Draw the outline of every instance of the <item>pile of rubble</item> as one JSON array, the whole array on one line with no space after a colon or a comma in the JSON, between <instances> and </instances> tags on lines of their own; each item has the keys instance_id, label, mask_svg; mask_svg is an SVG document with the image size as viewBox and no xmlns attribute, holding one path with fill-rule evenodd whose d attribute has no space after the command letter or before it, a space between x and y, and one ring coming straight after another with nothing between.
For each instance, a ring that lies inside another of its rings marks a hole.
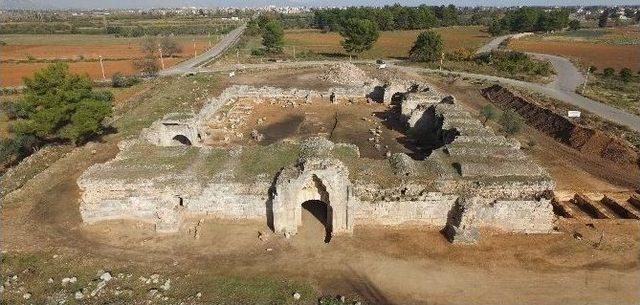
<instances>
[{"instance_id":1,"label":"pile of rubble","mask_svg":"<svg viewBox=\"0 0 640 305\"><path fill-rule=\"evenodd\" d=\"M324 74L320 78L321 80L331 82L338 84L349 86L360 86L366 83L372 84L375 80L368 77L366 73L351 63L347 63L341 62L328 68Z\"/></svg>"}]
</instances>

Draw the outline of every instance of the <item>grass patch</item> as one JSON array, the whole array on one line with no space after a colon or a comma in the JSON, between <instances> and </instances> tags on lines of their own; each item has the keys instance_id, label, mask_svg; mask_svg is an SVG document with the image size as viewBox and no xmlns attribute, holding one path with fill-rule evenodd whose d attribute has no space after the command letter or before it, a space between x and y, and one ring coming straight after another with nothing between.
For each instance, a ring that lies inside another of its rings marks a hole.
<instances>
[{"instance_id":1,"label":"grass patch","mask_svg":"<svg viewBox=\"0 0 640 305\"><path fill-rule=\"evenodd\" d=\"M633 80L626 83L620 80L618 76L610 77L605 77L600 74L594 74L583 93L579 88L579 93L587 97L624 110L637 115L640 115L640 76L635 76Z\"/></svg>"},{"instance_id":2,"label":"grass patch","mask_svg":"<svg viewBox=\"0 0 640 305\"><path fill-rule=\"evenodd\" d=\"M214 268L193 270L185 266L177 268L168 264L140 264L124 261L109 261L81 255L58 255L48 252L2 254L1 272L3 281L16 275L17 279L6 286L0 304L22 304L26 302L22 295L27 292L31 293L30 304L56 304L63 300L68 304L140 304L148 302L167 304L178 304L182 302L205 304L312 304L316 297L312 287L308 283L264 275L251 276L231 274L219 274ZM97 295L88 299L75 300L74 296L75 292L83 290L87 296L100 282L99 275L106 271L110 272L113 277ZM62 285L61 278L76 276L77 283ZM152 274L159 274L158 283L147 283L139 278L149 279ZM171 288L166 291L159 288L167 279L171 279ZM299 292L303 298L296 301L291 296L293 292ZM149 294L151 288L159 290L154 297ZM54 282L48 283L50 277ZM200 298L195 296L201 294Z\"/></svg>"},{"instance_id":3,"label":"grass patch","mask_svg":"<svg viewBox=\"0 0 640 305\"><path fill-rule=\"evenodd\" d=\"M113 124L121 135L127 137L138 133L143 128L147 127L153 122L172 112L192 112L197 113L206 102L206 100L219 86L215 75L197 75L189 78L181 77L176 77L159 79L153 80L153 84L151 88L142 94L132 99L125 105L121 105L116 114L114 123ZM142 84L135 86L142 86Z\"/></svg>"},{"instance_id":4,"label":"grass patch","mask_svg":"<svg viewBox=\"0 0 640 305\"><path fill-rule=\"evenodd\" d=\"M239 158L239 163L236 169L236 178L242 181L249 181L254 179L259 175L266 175L271 176L278 172L281 168L294 163L297 159L299 155L299 146L286 143L276 143L268 146L255 146L243 148L242 153Z\"/></svg>"}]
</instances>

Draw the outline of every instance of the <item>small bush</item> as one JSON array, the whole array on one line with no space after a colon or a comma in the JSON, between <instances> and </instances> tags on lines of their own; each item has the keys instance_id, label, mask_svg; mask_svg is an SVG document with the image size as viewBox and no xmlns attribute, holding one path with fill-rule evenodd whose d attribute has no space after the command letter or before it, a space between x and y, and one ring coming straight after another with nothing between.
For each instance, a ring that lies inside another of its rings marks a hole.
<instances>
[{"instance_id":1,"label":"small bush","mask_svg":"<svg viewBox=\"0 0 640 305\"><path fill-rule=\"evenodd\" d=\"M264 56L266 53L267 52L265 48L255 48L251 50L251 55L254 56Z\"/></svg>"},{"instance_id":2,"label":"small bush","mask_svg":"<svg viewBox=\"0 0 640 305\"><path fill-rule=\"evenodd\" d=\"M619 74L623 82L627 83L633 79L633 74L630 68L624 68L620 70Z\"/></svg>"},{"instance_id":3,"label":"small bush","mask_svg":"<svg viewBox=\"0 0 640 305\"><path fill-rule=\"evenodd\" d=\"M503 126L504 131L509 135L513 135L519 132L522 128L524 124L524 120L513 110L508 110L503 112L498 122Z\"/></svg>"},{"instance_id":4,"label":"small bush","mask_svg":"<svg viewBox=\"0 0 640 305\"><path fill-rule=\"evenodd\" d=\"M123 74L119 72L116 73L112 75L112 87L117 88L121 88L130 87L137 84L141 82L140 78L136 76L126 76Z\"/></svg>"},{"instance_id":5,"label":"small bush","mask_svg":"<svg viewBox=\"0 0 640 305\"><path fill-rule=\"evenodd\" d=\"M612 68L608 67L603 70L603 76L605 77L609 77L609 78L614 76L615 72L616 71Z\"/></svg>"},{"instance_id":6,"label":"small bush","mask_svg":"<svg viewBox=\"0 0 640 305\"><path fill-rule=\"evenodd\" d=\"M493 120L498 116L498 112L496 108L490 104L486 104L481 110L481 114L484 118L484 120L483 124L486 124L489 120Z\"/></svg>"}]
</instances>

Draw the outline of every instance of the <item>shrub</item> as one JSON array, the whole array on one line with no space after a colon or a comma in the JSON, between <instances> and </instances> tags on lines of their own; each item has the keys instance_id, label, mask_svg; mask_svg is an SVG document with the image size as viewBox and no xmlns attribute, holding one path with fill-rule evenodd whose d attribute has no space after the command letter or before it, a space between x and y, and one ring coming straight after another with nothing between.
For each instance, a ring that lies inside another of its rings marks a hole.
<instances>
[{"instance_id":1,"label":"shrub","mask_svg":"<svg viewBox=\"0 0 640 305\"><path fill-rule=\"evenodd\" d=\"M119 72L116 72L116 73L112 75L112 87L117 88L119 88L130 87L137 84L141 82L140 78L139 78L135 76L128 76L128 77L123 74Z\"/></svg>"},{"instance_id":2,"label":"shrub","mask_svg":"<svg viewBox=\"0 0 640 305\"><path fill-rule=\"evenodd\" d=\"M493 120L498 116L498 112L496 108L490 104L487 104L482 108L480 114L484 117L484 121L483 124L486 124L489 120Z\"/></svg>"},{"instance_id":3,"label":"shrub","mask_svg":"<svg viewBox=\"0 0 640 305\"><path fill-rule=\"evenodd\" d=\"M590 73L595 73L598 69L597 67L592 65L593 66L591 66L588 68Z\"/></svg>"},{"instance_id":4,"label":"shrub","mask_svg":"<svg viewBox=\"0 0 640 305\"><path fill-rule=\"evenodd\" d=\"M164 36L160 39L159 43L160 47L162 50L163 56L171 57L177 54L182 52L182 48L180 44L176 41L175 37L171 36Z\"/></svg>"},{"instance_id":5,"label":"shrub","mask_svg":"<svg viewBox=\"0 0 640 305\"><path fill-rule=\"evenodd\" d=\"M575 31L579 30L581 28L581 24L579 20L575 19L574 19L570 21L568 25L570 30Z\"/></svg>"},{"instance_id":6,"label":"shrub","mask_svg":"<svg viewBox=\"0 0 640 305\"><path fill-rule=\"evenodd\" d=\"M263 28L262 39L262 43L268 52L273 53L281 53L283 49L284 41L283 43L284 35L284 31L282 26L280 22L276 20L271 20L265 24Z\"/></svg>"},{"instance_id":7,"label":"shrub","mask_svg":"<svg viewBox=\"0 0 640 305\"><path fill-rule=\"evenodd\" d=\"M151 54L149 54L142 58L137 60L133 63L136 68L144 75L151 76L156 76L160 69L159 62L158 58Z\"/></svg>"},{"instance_id":8,"label":"shrub","mask_svg":"<svg viewBox=\"0 0 640 305\"><path fill-rule=\"evenodd\" d=\"M632 70L628 68L624 68L620 70L619 74L622 80L626 83L632 80L633 76Z\"/></svg>"},{"instance_id":9,"label":"shrub","mask_svg":"<svg viewBox=\"0 0 640 305\"><path fill-rule=\"evenodd\" d=\"M616 71L612 68L608 67L603 70L603 76L605 77L609 77L609 78L613 76L614 76L615 72Z\"/></svg>"},{"instance_id":10,"label":"shrub","mask_svg":"<svg viewBox=\"0 0 640 305\"><path fill-rule=\"evenodd\" d=\"M524 124L524 120L513 110L504 111L500 117L499 122L502 126L505 132L509 135L513 135L519 132L522 128Z\"/></svg>"},{"instance_id":11,"label":"shrub","mask_svg":"<svg viewBox=\"0 0 640 305\"><path fill-rule=\"evenodd\" d=\"M266 53L267 52L265 48L253 48L251 51L251 55L254 56L264 56Z\"/></svg>"}]
</instances>

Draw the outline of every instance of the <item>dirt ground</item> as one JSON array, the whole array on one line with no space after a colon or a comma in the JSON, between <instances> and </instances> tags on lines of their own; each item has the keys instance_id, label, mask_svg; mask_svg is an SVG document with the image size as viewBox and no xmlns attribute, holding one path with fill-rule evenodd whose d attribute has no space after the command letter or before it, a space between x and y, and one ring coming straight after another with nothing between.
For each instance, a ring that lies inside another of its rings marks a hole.
<instances>
[{"instance_id":1,"label":"dirt ground","mask_svg":"<svg viewBox=\"0 0 640 305\"><path fill-rule=\"evenodd\" d=\"M308 212L304 215L301 234L289 240L270 234L266 222L257 220L232 221L209 218L187 220L178 235L155 234L151 225L129 220L105 222L92 225L81 224L78 199L80 195L76 180L89 165L111 159L117 152L118 135L111 135L99 142L75 149L17 191L2 199L2 255L38 255L47 258L44 270L24 269L28 262L9 263L3 259L2 280L13 274L29 279L28 274L36 274L37 278L28 289L45 293L57 293L63 289L70 296L74 291L47 284L45 280L91 262L91 273L98 269L134 274L134 280L140 274L160 273L175 276L169 300L153 299L153 303L174 304L184 301L188 304L206 304L213 303L242 304L248 301L222 301L213 297L228 290L230 281L210 281L208 276L238 276L244 279L277 278L278 285L292 281L308 283L313 288L306 292L299 286L286 286L281 294L287 299L256 300L250 304L315 304L316 296L341 294L373 304L638 304L640 275L638 248L640 241L640 221L595 221L586 223L558 220L556 234L516 235L485 231L478 246L450 245L437 228L412 225L390 228L357 224L353 236L336 236L326 243L322 220ZM621 188L578 169L557 178L560 188L588 187L603 190ZM325 86L295 70L291 75L274 80L262 74L241 75L232 82L243 83L263 82L270 84L282 82L301 87ZM142 287L118 278L112 286L127 283L135 296L124 303L146 303L149 286ZM459 84L463 89L450 88L460 101L474 100L468 105L479 106L464 84ZM5 291L4 300L27 303L20 294ZM51 257L52 252L60 259L73 259L70 264L58 265ZM563 154L558 154L557 172L551 171L555 178L561 171ZM541 150L532 155L538 160L554 153ZM292 291L304 291L299 302L290 297ZM203 294L198 300L187 297L198 291ZM80 282L91 281L91 276L80 277ZM447 83L434 80L434 84L445 87ZM89 299L85 303L99 303L99 299ZM248 292L234 290L236 297ZM270 293L273 289L265 289L260 293ZM286 73L278 70L273 77Z\"/></svg>"}]
</instances>

